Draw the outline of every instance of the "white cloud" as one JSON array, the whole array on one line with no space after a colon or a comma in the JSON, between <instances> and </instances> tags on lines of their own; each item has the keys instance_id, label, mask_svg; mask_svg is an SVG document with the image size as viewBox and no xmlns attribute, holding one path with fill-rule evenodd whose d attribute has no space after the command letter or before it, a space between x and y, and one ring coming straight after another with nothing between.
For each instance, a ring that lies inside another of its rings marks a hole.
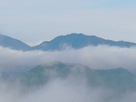
<instances>
[{"instance_id":1,"label":"white cloud","mask_svg":"<svg viewBox=\"0 0 136 102\"><path fill-rule=\"evenodd\" d=\"M94 47L90 46L79 50L69 49L62 51L56 51L52 52L48 51L42 52L44 51L31 51L25 52L17 51L5 48L0 48L0 69L3 70L9 69L12 71L13 69L20 70L24 70L32 68L39 64L47 64L51 63L55 61L61 61L67 63L78 63L89 66L90 67L94 69L105 69L121 67L125 68L131 71L135 70L135 62L136 58L135 54L136 48L120 48L116 47L102 46ZM79 83L75 78L76 77L70 77L66 80L56 79L57 80L52 80L46 85L40 88L41 87L35 87L38 89L29 91L25 91L25 89L21 87L20 83L16 82L16 83L7 82L2 80L0 80L0 101L5 102L39 102L39 101L43 102L47 101L48 102L73 102L101 102L105 102L105 100L112 102L129 102L131 99L131 102L135 102L135 92L127 92L121 95L121 97L116 97L116 94L111 90L100 88L102 87L96 88L90 88L85 84L84 79L80 78L80 79Z\"/></svg>"},{"instance_id":2,"label":"white cloud","mask_svg":"<svg viewBox=\"0 0 136 102\"><path fill-rule=\"evenodd\" d=\"M4 69L8 68L9 69L15 68L19 69L23 69L32 68L40 64L45 64L50 62L59 61L66 63L77 63L82 64L94 69L105 69L118 68L120 67L125 68L131 71L134 70L136 71L135 68L135 62L136 58L135 54L136 48L120 48L116 47L102 46L94 47L90 46L82 49L76 50L69 48L67 50L50 52L51 51L44 51L46 52L40 51L32 51L24 52L12 50L5 48L0 48L0 66L4 68Z\"/></svg>"}]
</instances>

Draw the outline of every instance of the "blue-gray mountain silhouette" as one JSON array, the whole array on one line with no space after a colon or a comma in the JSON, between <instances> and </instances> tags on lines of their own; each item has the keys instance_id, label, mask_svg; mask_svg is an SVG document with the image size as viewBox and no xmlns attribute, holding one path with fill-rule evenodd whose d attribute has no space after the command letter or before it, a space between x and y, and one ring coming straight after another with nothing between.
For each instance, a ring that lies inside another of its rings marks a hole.
<instances>
[{"instance_id":1,"label":"blue-gray mountain silhouette","mask_svg":"<svg viewBox=\"0 0 136 102\"><path fill-rule=\"evenodd\" d=\"M89 46L108 45L109 46L126 47L131 47L136 46L136 43L123 41L115 41L109 40L94 36L85 35L81 33L77 34L78 33L71 33L73 34L69 34L64 36L59 36L50 41L45 41L42 43L36 46L32 47L31 47L23 42L19 40L15 39L11 37L0 34L0 46L7 47L12 49L25 51L36 50L40 50L47 51L47 50L51 51L58 50L62 50L68 47L75 48L73 49L78 49L83 48Z\"/></svg>"},{"instance_id":2,"label":"blue-gray mountain silhouette","mask_svg":"<svg viewBox=\"0 0 136 102\"><path fill-rule=\"evenodd\" d=\"M10 49L20 50L24 51L32 49L31 48L31 47L21 41L20 41L16 39L12 38L11 37L0 34L0 46L5 47L12 48Z\"/></svg>"},{"instance_id":3,"label":"blue-gray mountain silhouette","mask_svg":"<svg viewBox=\"0 0 136 102\"><path fill-rule=\"evenodd\" d=\"M82 33L79 34L75 33L71 33L73 34L69 34L64 36L59 36L50 41L46 41L37 46L36 46L32 49L48 50L58 50L65 49L65 47L71 47L75 49L78 49L86 47L92 45L92 46L105 45L111 46L124 47L129 47L136 46L136 43L121 41L116 41L108 40L94 36L90 36L82 34Z\"/></svg>"}]
</instances>

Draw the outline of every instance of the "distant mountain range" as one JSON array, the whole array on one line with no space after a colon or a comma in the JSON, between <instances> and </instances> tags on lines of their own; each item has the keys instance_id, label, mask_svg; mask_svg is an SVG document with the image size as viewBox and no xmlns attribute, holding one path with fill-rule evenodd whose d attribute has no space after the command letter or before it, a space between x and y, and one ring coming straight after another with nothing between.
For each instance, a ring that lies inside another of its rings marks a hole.
<instances>
[{"instance_id":1,"label":"distant mountain range","mask_svg":"<svg viewBox=\"0 0 136 102\"><path fill-rule=\"evenodd\" d=\"M115 41L109 40L94 36L85 35L81 33L77 34L78 33L71 33L73 34L69 34L64 36L59 36L50 41L46 41L36 46L32 47L24 43L23 42L13 38L0 34L0 46L6 47L17 50L29 51L30 50L41 50L46 51L50 50L51 51L58 50L62 50L68 47L75 48L73 49L78 49L83 48L89 46L108 45L109 46L126 47L131 47L136 46L136 43L123 41Z\"/></svg>"}]
</instances>

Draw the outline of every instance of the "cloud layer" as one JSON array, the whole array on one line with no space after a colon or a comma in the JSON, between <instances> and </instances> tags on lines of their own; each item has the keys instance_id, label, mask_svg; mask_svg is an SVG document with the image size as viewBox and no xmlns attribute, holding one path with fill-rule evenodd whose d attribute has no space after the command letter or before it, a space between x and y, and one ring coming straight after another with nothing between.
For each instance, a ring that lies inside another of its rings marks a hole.
<instances>
[{"instance_id":1,"label":"cloud layer","mask_svg":"<svg viewBox=\"0 0 136 102\"><path fill-rule=\"evenodd\" d=\"M93 69L106 69L117 68L121 67L127 69L131 71L135 71L136 66L135 63L136 58L135 54L136 48L122 48L116 47L102 46L94 47L90 46L82 49L77 50L71 49L70 48L66 50L60 51L56 51L52 52L48 51L42 52L44 51L29 51L27 52L17 51L5 48L0 48L0 62L1 68L8 69L6 68L13 69L11 68L23 69L32 68L40 64L53 63L51 62L60 61L66 63L77 63L82 64L88 66Z\"/></svg>"},{"instance_id":2,"label":"cloud layer","mask_svg":"<svg viewBox=\"0 0 136 102\"><path fill-rule=\"evenodd\" d=\"M90 46L82 49L77 50L68 48L68 49L61 51L56 51L52 52L46 51L47 52L39 51L31 51L25 52L12 50L7 48L0 48L0 72L5 71L28 70L40 64L50 64L55 61L60 61L66 63L75 63L82 64L88 66L93 69L108 69L122 67L134 72L135 71L135 62L136 58L135 54L136 48L126 48L112 47L106 46L102 46L94 47ZM28 89L19 84L21 83L17 81L11 83L11 80L10 82L0 79L0 101L5 102L46 102L79 102L106 102L104 101L113 102L129 102L131 99L131 102L135 102L136 97L135 99L136 93L134 92L128 92L121 94L123 95L118 96L118 94L112 90L106 89L104 89L100 87L96 88L92 88L87 86L84 79L80 78L80 80L77 84L77 81L75 77L69 77L65 80L57 79L53 79L48 82L49 83L41 87L37 87L36 86L34 90L26 90Z\"/></svg>"}]
</instances>

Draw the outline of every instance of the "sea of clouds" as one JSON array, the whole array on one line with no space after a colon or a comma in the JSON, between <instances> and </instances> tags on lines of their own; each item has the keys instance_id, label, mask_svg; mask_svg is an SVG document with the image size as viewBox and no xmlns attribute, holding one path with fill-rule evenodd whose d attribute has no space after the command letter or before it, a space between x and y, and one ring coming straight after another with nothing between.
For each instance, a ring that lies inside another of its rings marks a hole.
<instances>
[{"instance_id":1,"label":"sea of clouds","mask_svg":"<svg viewBox=\"0 0 136 102\"><path fill-rule=\"evenodd\" d=\"M76 50L70 48L65 50L59 51L25 51L27 52L13 50L6 48L0 47L0 74L3 72L9 72L27 71L33 68L38 65L45 64L52 64L53 62L60 61L64 63L68 63L81 64L87 66L88 66L93 69L109 69L122 67L134 73L136 72L135 64L136 58L136 49L135 47L131 48L109 47L109 46L108 46L103 45L95 47L91 46ZM47 84L42 86L43 87L36 87L34 88L36 89L27 91L25 87L23 87L19 81L6 81L1 78L0 81L0 102L131 102L135 102L136 98L136 92L126 92L121 95L118 96L111 88L111 90L107 89L103 89L102 87L94 88L88 87L85 82L83 78L80 79L84 81L75 82L76 78L75 79L70 77L65 80L58 79L54 79L50 80Z\"/></svg>"}]
</instances>

